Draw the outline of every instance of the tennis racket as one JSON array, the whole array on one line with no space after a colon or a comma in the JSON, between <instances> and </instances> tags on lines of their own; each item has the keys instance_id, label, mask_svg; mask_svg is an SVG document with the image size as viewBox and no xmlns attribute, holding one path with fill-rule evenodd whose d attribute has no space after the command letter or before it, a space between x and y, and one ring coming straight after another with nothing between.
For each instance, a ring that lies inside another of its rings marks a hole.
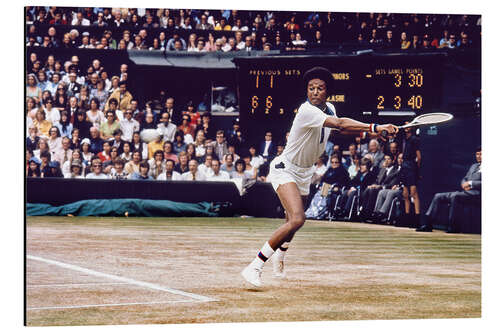
<instances>
[{"instance_id":1,"label":"tennis racket","mask_svg":"<svg viewBox=\"0 0 500 333\"><path fill-rule=\"evenodd\" d=\"M415 118L409 123L398 127L398 129L401 129L413 127L425 125L432 125L449 121L449 120L453 119L453 115L448 113L429 113L427 114L423 114ZM386 137L388 133L387 131L383 131L382 134L383 137Z\"/></svg>"}]
</instances>

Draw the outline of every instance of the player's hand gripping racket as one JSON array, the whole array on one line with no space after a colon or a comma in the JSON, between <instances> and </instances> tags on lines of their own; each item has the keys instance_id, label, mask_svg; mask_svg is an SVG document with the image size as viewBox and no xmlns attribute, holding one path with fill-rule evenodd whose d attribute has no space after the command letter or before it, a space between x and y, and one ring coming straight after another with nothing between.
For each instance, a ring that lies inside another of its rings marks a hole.
<instances>
[{"instance_id":1,"label":"player's hand gripping racket","mask_svg":"<svg viewBox=\"0 0 500 333\"><path fill-rule=\"evenodd\" d=\"M409 123L398 127L398 129L401 129L425 125L431 125L446 122L453 119L453 115L448 113L427 113L429 114L424 114L416 117ZM384 138L388 136L388 132L384 130L381 134Z\"/></svg>"}]
</instances>

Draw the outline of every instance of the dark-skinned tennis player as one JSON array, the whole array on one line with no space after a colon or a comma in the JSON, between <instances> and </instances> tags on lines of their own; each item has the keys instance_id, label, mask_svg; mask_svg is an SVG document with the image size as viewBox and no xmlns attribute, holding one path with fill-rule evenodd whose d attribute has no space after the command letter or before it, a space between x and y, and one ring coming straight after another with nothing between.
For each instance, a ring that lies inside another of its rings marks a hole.
<instances>
[{"instance_id":1,"label":"dark-skinned tennis player","mask_svg":"<svg viewBox=\"0 0 500 333\"><path fill-rule=\"evenodd\" d=\"M274 274L277 277L284 277L284 258L291 241L295 234L305 223L304 202L308 194L314 164L325 150L327 140L332 129L339 131L340 133L358 135L364 132L378 134L385 130L389 133L397 133L397 127L391 124L380 125L363 123L349 118L337 118L333 104L327 102L327 98L334 91L332 74L324 67L313 67L304 74L304 82L307 94L307 100L299 108L292 125L287 143L283 153L274 159L271 163L268 178L276 192L285 210L286 221L271 236L257 254L253 261L241 272L244 279L253 286L258 287L262 286L261 277L262 269L266 261L272 257Z\"/></svg>"}]
</instances>

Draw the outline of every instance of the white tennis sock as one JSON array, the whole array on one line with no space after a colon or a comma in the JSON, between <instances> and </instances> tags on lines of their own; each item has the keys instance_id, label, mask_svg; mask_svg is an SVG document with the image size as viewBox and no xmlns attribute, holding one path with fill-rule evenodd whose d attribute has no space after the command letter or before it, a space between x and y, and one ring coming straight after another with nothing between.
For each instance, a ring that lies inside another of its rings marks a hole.
<instances>
[{"instance_id":1,"label":"white tennis sock","mask_svg":"<svg viewBox=\"0 0 500 333\"><path fill-rule=\"evenodd\" d=\"M283 260L284 256L285 256L286 252L288 249L290 243L288 242L284 242L276 251L274 255L277 255L280 260Z\"/></svg>"},{"instance_id":2,"label":"white tennis sock","mask_svg":"<svg viewBox=\"0 0 500 333\"><path fill-rule=\"evenodd\" d=\"M258 254L252 262L251 265L260 269L262 269L264 265L265 262L272 256L275 251L271 248L268 242L266 242Z\"/></svg>"}]
</instances>

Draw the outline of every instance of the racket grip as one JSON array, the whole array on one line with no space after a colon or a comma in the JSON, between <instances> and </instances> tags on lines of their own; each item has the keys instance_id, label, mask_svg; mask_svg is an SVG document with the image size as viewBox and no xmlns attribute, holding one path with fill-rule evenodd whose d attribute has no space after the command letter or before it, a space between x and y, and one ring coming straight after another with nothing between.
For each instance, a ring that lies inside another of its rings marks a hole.
<instances>
[{"instance_id":1,"label":"racket grip","mask_svg":"<svg viewBox=\"0 0 500 333\"><path fill-rule=\"evenodd\" d=\"M381 133L381 135L383 138L387 138L388 134L388 131L387 130L383 130Z\"/></svg>"}]
</instances>

